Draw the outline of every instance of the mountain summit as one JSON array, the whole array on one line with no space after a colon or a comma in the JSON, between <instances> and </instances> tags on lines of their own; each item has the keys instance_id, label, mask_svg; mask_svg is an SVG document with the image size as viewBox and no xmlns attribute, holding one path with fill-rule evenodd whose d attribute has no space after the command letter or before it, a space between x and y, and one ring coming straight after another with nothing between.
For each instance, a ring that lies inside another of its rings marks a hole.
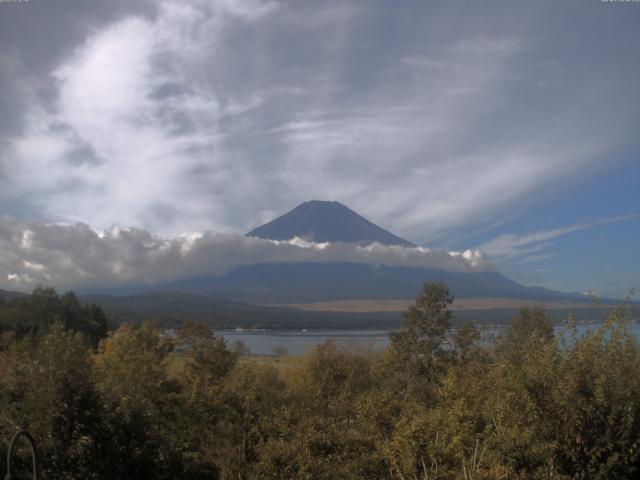
<instances>
[{"instance_id":1,"label":"mountain summit","mask_svg":"<svg viewBox=\"0 0 640 480\"><path fill-rule=\"evenodd\" d=\"M345 242L367 244L375 242L388 245L414 246L413 244L374 224L339 202L314 200L303 203L287 213L251 231L246 235L273 240L288 240L297 237L316 242Z\"/></svg>"}]
</instances>

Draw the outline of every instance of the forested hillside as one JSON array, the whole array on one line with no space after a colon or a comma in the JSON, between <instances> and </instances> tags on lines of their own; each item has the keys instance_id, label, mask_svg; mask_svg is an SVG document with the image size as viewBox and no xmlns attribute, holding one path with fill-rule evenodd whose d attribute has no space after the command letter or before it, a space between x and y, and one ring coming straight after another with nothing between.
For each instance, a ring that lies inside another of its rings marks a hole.
<instances>
[{"instance_id":1,"label":"forested hillside","mask_svg":"<svg viewBox=\"0 0 640 480\"><path fill-rule=\"evenodd\" d=\"M371 313L313 312L290 308L282 308L254 305L207 296L171 291L160 291L124 296L102 295L84 295L80 297L82 301L96 304L102 307L107 314L117 322L140 324L146 320L153 321L156 326L175 327L186 319L205 323L215 329L229 329L238 327L251 328L286 329L317 328L386 328L397 327L401 322L401 315L395 312Z\"/></svg>"},{"instance_id":2,"label":"forested hillside","mask_svg":"<svg viewBox=\"0 0 640 480\"><path fill-rule=\"evenodd\" d=\"M485 340L472 323L456 330L452 348L442 342L451 318L451 294L443 284L426 284L415 304L406 310L404 328L392 335L390 347L384 352L349 351L327 342L304 357L281 364L242 356L206 326L186 321L175 339L163 337L149 324L137 327L126 325L107 333L99 307L79 306L70 293L60 297L52 291L37 291L28 299L0 307L0 323L5 340L0 356L0 452L4 452L9 438L20 427L31 431L40 448L43 478L50 479L451 479L590 479L635 478L640 468L640 350L637 340L628 332L630 317L623 306L608 316L600 328L579 339L570 320L565 342L554 336L552 325L541 310L520 310L503 337ZM173 352L178 345L185 349L183 355Z\"/></svg>"}]
</instances>

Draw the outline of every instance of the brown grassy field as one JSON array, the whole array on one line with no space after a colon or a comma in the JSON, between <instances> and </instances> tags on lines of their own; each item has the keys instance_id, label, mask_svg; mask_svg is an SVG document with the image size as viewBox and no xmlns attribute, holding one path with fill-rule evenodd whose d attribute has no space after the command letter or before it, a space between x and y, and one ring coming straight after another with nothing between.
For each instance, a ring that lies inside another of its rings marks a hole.
<instances>
[{"instance_id":1,"label":"brown grassy field","mask_svg":"<svg viewBox=\"0 0 640 480\"><path fill-rule=\"evenodd\" d=\"M336 312L359 312L363 313L384 312L401 312L416 301L413 299L356 299L352 300L341 300L306 303L279 304L270 306L297 308L305 311ZM456 299L451 307L452 310L483 310L517 308L524 306L538 305L548 309L574 309L593 308L593 304L589 302L561 302L557 301L545 302L526 299L490 298L463 298Z\"/></svg>"}]
</instances>

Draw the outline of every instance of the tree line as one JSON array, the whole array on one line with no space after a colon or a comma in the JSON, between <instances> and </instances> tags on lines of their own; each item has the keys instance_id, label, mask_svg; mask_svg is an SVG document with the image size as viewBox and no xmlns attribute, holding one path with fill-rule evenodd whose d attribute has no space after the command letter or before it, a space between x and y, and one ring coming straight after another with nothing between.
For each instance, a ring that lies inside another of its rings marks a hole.
<instances>
[{"instance_id":1,"label":"tree line","mask_svg":"<svg viewBox=\"0 0 640 480\"><path fill-rule=\"evenodd\" d=\"M347 349L328 341L287 367L240 355L205 325L184 321L175 340L164 337L149 323L109 329L108 319L98 307L79 304L72 293L59 296L52 290L39 289L29 298L12 300L0 306L0 452L4 452L9 438L19 427L29 430L38 442L45 479L504 479L599 479L636 478L640 467L640 349L629 329L631 318L624 306L608 314L601 326L580 337L570 318L562 335L554 335L553 324L541 309L521 309L503 335L488 342L471 322L456 330L450 347L444 337L452 319L449 307L453 300L445 284L426 284L414 305L406 309L404 327L391 335L389 348L381 352ZM185 349L179 356L173 351L177 343Z\"/></svg>"}]
</instances>

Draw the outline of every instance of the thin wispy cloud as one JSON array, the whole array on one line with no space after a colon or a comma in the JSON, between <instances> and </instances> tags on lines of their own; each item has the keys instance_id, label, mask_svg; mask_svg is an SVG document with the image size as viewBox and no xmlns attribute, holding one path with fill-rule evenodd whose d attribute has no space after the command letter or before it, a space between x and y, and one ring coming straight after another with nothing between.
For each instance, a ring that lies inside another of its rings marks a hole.
<instances>
[{"instance_id":1,"label":"thin wispy cloud","mask_svg":"<svg viewBox=\"0 0 640 480\"><path fill-rule=\"evenodd\" d=\"M640 110L636 67L609 57L600 37L580 36L580 51L590 50L590 56L577 55L564 29L552 22L560 7L536 6L528 17L509 5L502 5L499 18L479 6L475 22L460 24L459 6L452 2L435 9L420 1L399 9L395 5L348 2L161 1L123 4L108 23L96 22L73 47L60 50L45 75L26 76L26 59L42 52L23 51L6 70L12 84L28 85L21 91L14 87L20 127L0 143L1 212L65 222L84 222L103 229L115 224L139 226L167 236L198 230L242 233L310 198L338 200L414 242L426 244L454 230L491 224L545 190L573 182L577 171L592 172L613 152L637 144L635 128ZM395 36L380 36L380 19L404 26ZM584 8L571 13L577 23ZM606 59L606 71L596 67ZM615 15L611 9L598 15Z\"/></svg>"},{"instance_id":2,"label":"thin wispy cloud","mask_svg":"<svg viewBox=\"0 0 640 480\"><path fill-rule=\"evenodd\" d=\"M504 258L508 258L525 257L523 261L538 261L553 256L553 253L548 253L536 255L529 254L551 247L554 239L579 231L613 223L636 219L640 218L640 213L634 213L629 215L617 216L589 223L573 225L546 230L542 230L523 234L502 234L495 238L476 247L489 257Z\"/></svg>"},{"instance_id":3,"label":"thin wispy cloud","mask_svg":"<svg viewBox=\"0 0 640 480\"><path fill-rule=\"evenodd\" d=\"M530 263L537 262L551 258L555 257L558 254L554 253L546 253L548 254L530 255L525 257L520 260L524 263Z\"/></svg>"},{"instance_id":4,"label":"thin wispy cloud","mask_svg":"<svg viewBox=\"0 0 640 480\"><path fill-rule=\"evenodd\" d=\"M94 34L51 73L57 89L52 112L35 103L28 112L25 132L10 142L6 154L6 162L11 162L16 193L33 195L32 200L45 215L63 221L89 220L101 226L119 222L135 225L150 225L160 229L173 224L176 217L196 219L194 223L206 226L212 208L196 200L201 191L191 173L206 165L210 171L200 176L202 188L216 189L216 184L230 180L229 170L213 154L224 134L218 124L227 118L242 114L260 104L260 98L253 93L241 98L226 96L221 99L211 87L203 85L189 75L207 56L207 50L216 48L223 22L251 22L272 11L273 4L231 2L180 4L172 2L160 2L156 19L127 16Z\"/></svg>"}]
</instances>

